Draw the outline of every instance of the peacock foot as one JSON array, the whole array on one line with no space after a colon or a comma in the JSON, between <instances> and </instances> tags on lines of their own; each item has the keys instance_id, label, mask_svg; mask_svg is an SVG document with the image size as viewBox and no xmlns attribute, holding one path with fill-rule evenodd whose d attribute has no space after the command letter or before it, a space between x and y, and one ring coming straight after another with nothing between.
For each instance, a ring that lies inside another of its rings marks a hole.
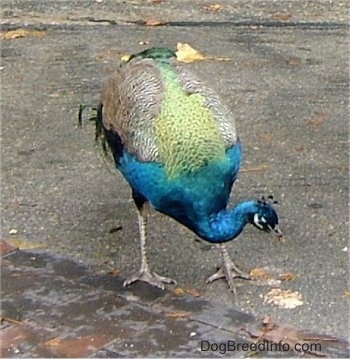
<instances>
[{"instance_id":1,"label":"peacock foot","mask_svg":"<svg viewBox=\"0 0 350 359\"><path fill-rule=\"evenodd\" d=\"M226 281L231 291L234 293L236 292L235 288L234 281L235 278L239 278L247 280L252 280L251 276L248 274L238 269L232 261L223 261L223 262L216 273L210 276L206 281L206 283L210 283L218 279L225 278Z\"/></svg>"},{"instance_id":2,"label":"peacock foot","mask_svg":"<svg viewBox=\"0 0 350 359\"><path fill-rule=\"evenodd\" d=\"M149 283L150 285L155 286L163 290L165 289L164 284L172 284L172 283L176 284L176 281L172 279L167 277L161 276L154 272L152 273L149 271L140 271L139 273L124 281L123 286L125 287L137 281L141 281Z\"/></svg>"}]
</instances>

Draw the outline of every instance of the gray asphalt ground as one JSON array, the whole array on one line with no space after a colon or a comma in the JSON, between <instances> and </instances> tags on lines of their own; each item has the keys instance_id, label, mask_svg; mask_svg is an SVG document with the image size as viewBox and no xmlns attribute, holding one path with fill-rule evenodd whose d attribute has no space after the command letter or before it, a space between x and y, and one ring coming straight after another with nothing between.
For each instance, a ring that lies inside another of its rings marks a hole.
<instances>
[{"instance_id":1,"label":"gray asphalt ground","mask_svg":"<svg viewBox=\"0 0 350 359\"><path fill-rule=\"evenodd\" d=\"M122 55L134 53L149 46L164 46L175 49L177 42L185 42L211 56L229 57L230 61L204 61L188 65L214 88L231 105L245 150L245 164L232 193L231 203L272 193L277 200L285 242L281 243L253 228L247 228L237 241L228 245L231 255L242 269L266 268L277 273L293 273L296 279L280 283L280 288L300 292L304 304L292 309L282 309L264 302L263 298L272 288L238 280L236 298L229 292L225 283L218 281L206 286L203 281L214 271L219 259L217 250L174 221L154 212L151 219L149 249L152 267L159 273L176 279L180 288L199 290L202 298L257 315L269 315L284 323L346 338L349 332L349 263L348 202L349 180L348 114L349 56L347 21L349 13L343 1L220 1L221 11L206 10L203 1L165 1L158 3L150 1L6 1L2 1L2 31L21 28L45 30L43 37L28 36L11 40L2 40L1 59L1 167L2 187L1 236L24 247L41 247L44 251L60 253L87 264L98 274L118 269L123 277L139 268L139 242L135 209L131 200L129 187L93 144L94 130L92 123L81 130L77 128L77 111L81 103L97 104L104 79L117 65ZM144 21L152 19L164 22L164 26L144 26ZM121 225L121 231L112 230Z\"/></svg>"}]
</instances>

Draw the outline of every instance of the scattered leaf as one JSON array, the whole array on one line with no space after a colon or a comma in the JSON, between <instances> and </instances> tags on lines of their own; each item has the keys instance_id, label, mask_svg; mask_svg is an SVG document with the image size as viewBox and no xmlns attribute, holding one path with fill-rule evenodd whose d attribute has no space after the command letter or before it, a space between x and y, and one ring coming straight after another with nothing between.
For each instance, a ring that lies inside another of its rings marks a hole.
<instances>
[{"instance_id":1,"label":"scattered leaf","mask_svg":"<svg viewBox=\"0 0 350 359\"><path fill-rule=\"evenodd\" d=\"M300 61L301 62L300 58L296 57L288 57L290 58L285 58L285 61L287 65L291 66L295 66L300 65Z\"/></svg>"},{"instance_id":2,"label":"scattered leaf","mask_svg":"<svg viewBox=\"0 0 350 359\"><path fill-rule=\"evenodd\" d=\"M218 4L208 4L210 5L206 5L202 8L205 10L210 11L220 11L222 9L222 5Z\"/></svg>"},{"instance_id":3,"label":"scattered leaf","mask_svg":"<svg viewBox=\"0 0 350 359\"><path fill-rule=\"evenodd\" d=\"M344 290L343 297L345 298L350 299L350 289L349 289L345 291Z\"/></svg>"},{"instance_id":4,"label":"scattered leaf","mask_svg":"<svg viewBox=\"0 0 350 359\"><path fill-rule=\"evenodd\" d=\"M274 135L269 134L265 134L260 136L259 135L259 139L263 142L266 143L268 143L272 142L274 137L272 136Z\"/></svg>"},{"instance_id":5,"label":"scattered leaf","mask_svg":"<svg viewBox=\"0 0 350 359\"><path fill-rule=\"evenodd\" d=\"M140 40L139 45L148 45L149 43L149 41L147 40L143 41L141 41Z\"/></svg>"},{"instance_id":6,"label":"scattered leaf","mask_svg":"<svg viewBox=\"0 0 350 359\"><path fill-rule=\"evenodd\" d=\"M121 57L121 61L124 62L130 61L129 60L131 56L132 55L130 55L124 55Z\"/></svg>"},{"instance_id":7,"label":"scattered leaf","mask_svg":"<svg viewBox=\"0 0 350 359\"><path fill-rule=\"evenodd\" d=\"M329 114L327 113L321 112L323 113L318 113L311 119L307 121L307 125L310 127L318 127L322 125L327 118Z\"/></svg>"},{"instance_id":8,"label":"scattered leaf","mask_svg":"<svg viewBox=\"0 0 350 359\"><path fill-rule=\"evenodd\" d=\"M273 19L278 20L284 21L290 19L292 16L293 15L288 12L276 12L278 13L274 13L272 16Z\"/></svg>"},{"instance_id":9,"label":"scattered leaf","mask_svg":"<svg viewBox=\"0 0 350 359\"><path fill-rule=\"evenodd\" d=\"M266 164L260 164L262 165L248 167L241 169L241 172L245 173L248 172L255 172L264 171L268 169L270 167Z\"/></svg>"},{"instance_id":10,"label":"scattered leaf","mask_svg":"<svg viewBox=\"0 0 350 359\"><path fill-rule=\"evenodd\" d=\"M193 297L200 297L201 295L201 294L197 289L191 288L193 289L187 289L186 292Z\"/></svg>"},{"instance_id":11,"label":"scattered leaf","mask_svg":"<svg viewBox=\"0 0 350 359\"><path fill-rule=\"evenodd\" d=\"M174 294L178 296L183 296L185 292L184 289L183 289L179 287L178 287L174 289Z\"/></svg>"},{"instance_id":12,"label":"scattered leaf","mask_svg":"<svg viewBox=\"0 0 350 359\"><path fill-rule=\"evenodd\" d=\"M19 28L19 29L9 31L3 34L2 37L5 40L11 40L19 38L28 37L42 37L46 35L46 32L44 31L31 30Z\"/></svg>"},{"instance_id":13,"label":"scattered leaf","mask_svg":"<svg viewBox=\"0 0 350 359\"><path fill-rule=\"evenodd\" d=\"M19 233L18 232L18 230L14 228L13 228L9 230L9 234L12 235Z\"/></svg>"},{"instance_id":14,"label":"scattered leaf","mask_svg":"<svg viewBox=\"0 0 350 359\"><path fill-rule=\"evenodd\" d=\"M281 308L290 309L292 309L303 304L302 297L300 293L298 292L293 292L290 290L283 290L278 288L274 288L269 292L265 295L264 300L265 303L272 304L277 306Z\"/></svg>"},{"instance_id":15,"label":"scattered leaf","mask_svg":"<svg viewBox=\"0 0 350 359\"><path fill-rule=\"evenodd\" d=\"M290 272L285 272L287 273L284 273L280 275L279 274L279 279L282 281L294 281L296 279L296 275Z\"/></svg>"},{"instance_id":16,"label":"scattered leaf","mask_svg":"<svg viewBox=\"0 0 350 359\"><path fill-rule=\"evenodd\" d=\"M21 324L21 322L17 320L11 318L5 317L1 317L0 319L1 325L4 322L6 322L14 324Z\"/></svg>"},{"instance_id":17,"label":"scattered leaf","mask_svg":"<svg viewBox=\"0 0 350 359\"><path fill-rule=\"evenodd\" d=\"M165 22L160 20L152 19L148 19L150 20L146 20L144 24L146 26L152 26L152 27L165 25Z\"/></svg>"},{"instance_id":18,"label":"scattered leaf","mask_svg":"<svg viewBox=\"0 0 350 359\"><path fill-rule=\"evenodd\" d=\"M114 269L116 270L109 271L108 274L112 276L113 277L114 277L120 274L121 271L118 269Z\"/></svg>"},{"instance_id":19,"label":"scattered leaf","mask_svg":"<svg viewBox=\"0 0 350 359\"><path fill-rule=\"evenodd\" d=\"M15 239L9 239L9 243L21 249L30 249L45 248L46 246L45 244L32 242L28 242L28 241L17 238L13 238Z\"/></svg>"},{"instance_id":20,"label":"scattered leaf","mask_svg":"<svg viewBox=\"0 0 350 359\"><path fill-rule=\"evenodd\" d=\"M56 337L54 338L49 340L44 343L44 345L49 346L57 346L61 343L62 339L58 337Z\"/></svg>"},{"instance_id":21,"label":"scattered leaf","mask_svg":"<svg viewBox=\"0 0 350 359\"><path fill-rule=\"evenodd\" d=\"M176 319L188 317L190 314L189 312L183 311L177 311L173 312L170 312L166 314L166 316L172 318Z\"/></svg>"},{"instance_id":22,"label":"scattered leaf","mask_svg":"<svg viewBox=\"0 0 350 359\"><path fill-rule=\"evenodd\" d=\"M272 274L263 268L255 268L251 270L249 274L254 278L259 279L263 279L265 280L269 278L272 278Z\"/></svg>"},{"instance_id":23,"label":"scattered leaf","mask_svg":"<svg viewBox=\"0 0 350 359\"><path fill-rule=\"evenodd\" d=\"M155 4L160 4L164 3L164 0L152 0L152 3Z\"/></svg>"},{"instance_id":24,"label":"scattered leaf","mask_svg":"<svg viewBox=\"0 0 350 359\"><path fill-rule=\"evenodd\" d=\"M177 60L181 62L187 63L191 63L204 60L206 57L201 53L197 50L191 47L189 44L185 43L177 43L177 50L176 52Z\"/></svg>"}]
</instances>

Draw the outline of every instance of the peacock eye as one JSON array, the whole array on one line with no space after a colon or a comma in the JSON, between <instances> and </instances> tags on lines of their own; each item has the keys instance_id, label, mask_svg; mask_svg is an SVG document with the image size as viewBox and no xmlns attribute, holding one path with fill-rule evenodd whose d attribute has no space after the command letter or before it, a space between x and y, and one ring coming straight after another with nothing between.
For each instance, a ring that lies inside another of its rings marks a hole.
<instances>
[{"instance_id":1,"label":"peacock eye","mask_svg":"<svg viewBox=\"0 0 350 359\"><path fill-rule=\"evenodd\" d=\"M254 216L254 223L258 228L263 229L263 225L260 223L262 222L261 219L264 218L266 224L266 221L264 217L258 217L260 216L256 213Z\"/></svg>"}]
</instances>

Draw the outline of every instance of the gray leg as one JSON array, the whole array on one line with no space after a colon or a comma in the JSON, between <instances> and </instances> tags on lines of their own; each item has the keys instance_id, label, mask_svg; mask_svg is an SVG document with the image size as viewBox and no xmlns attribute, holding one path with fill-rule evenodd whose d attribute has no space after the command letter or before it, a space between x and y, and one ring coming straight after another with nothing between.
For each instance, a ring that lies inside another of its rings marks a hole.
<instances>
[{"instance_id":1,"label":"gray leg","mask_svg":"<svg viewBox=\"0 0 350 359\"><path fill-rule=\"evenodd\" d=\"M207 279L206 284L212 282L218 279L225 278L231 291L235 293L234 278L240 278L250 280L251 278L249 275L239 270L230 258L226 248L225 244L221 243L220 245L221 257L222 260L221 265L218 271Z\"/></svg>"},{"instance_id":2,"label":"gray leg","mask_svg":"<svg viewBox=\"0 0 350 359\"><path fill-rule=\"evenodd\" d=\"M146 242L147 234L146 229L148 218L148 205L146 201L141 197L137 195L133 194L134 200L138 208L138 219L140 239L141 251L141 267L140 271L129 279L124 281L124 286L127 286L134 282L139 281L143 281L148 283L151 285L164 289L164 283L177 283L173 279L161 276L154 272L150 271L148 263L148 258L146 248Z\"/></svg>"}]
</instances>

